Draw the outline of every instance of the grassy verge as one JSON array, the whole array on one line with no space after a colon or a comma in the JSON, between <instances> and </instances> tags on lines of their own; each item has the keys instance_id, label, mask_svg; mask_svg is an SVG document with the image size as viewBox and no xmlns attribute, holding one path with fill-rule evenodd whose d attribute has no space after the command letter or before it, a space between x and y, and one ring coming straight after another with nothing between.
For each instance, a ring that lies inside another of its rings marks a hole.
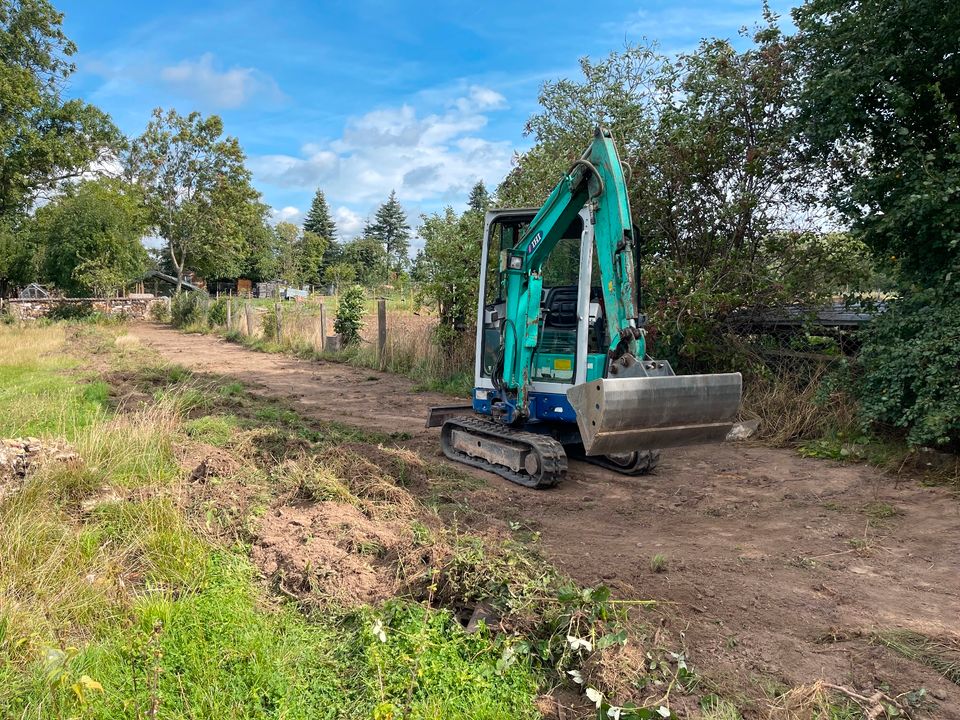
<instances>
[{"instance_id":1,"label":"grassy verge","mask_svg":"<svg viewBox=\"0 0 960 720\"><path fill-rule=\"evenodd\" d=\"M502 641L485 632L469 635L448 611L428 611L410 600L374 607L334 607L308 620L295 603L279 601L260 584L246 546L211 530L195 513L176 448L197 437L225 443L260 422L255 453L269 463L291 451L291 438L328 444L367 437L342 427L312 427L282 408L248 403L240 387L208 387L177 368L146 366L134 383L152 391L134 408L114 395L115 388L79 375L77 361L64 356L66 332L62 327L0 330L0 414L4 436L26 433L73 442L81 459L68 465L42 467L0 502L0 705L4 717L203 717L331 717L456 716L482 718L536 716L533 700L540 680L529 662L502 667ZM223 402L247 411L241 419L215 413ZM116 360L115 345L101 342L100 352ZM32 353L19 351L28 342Z\"/></svg>"}]
</instances>

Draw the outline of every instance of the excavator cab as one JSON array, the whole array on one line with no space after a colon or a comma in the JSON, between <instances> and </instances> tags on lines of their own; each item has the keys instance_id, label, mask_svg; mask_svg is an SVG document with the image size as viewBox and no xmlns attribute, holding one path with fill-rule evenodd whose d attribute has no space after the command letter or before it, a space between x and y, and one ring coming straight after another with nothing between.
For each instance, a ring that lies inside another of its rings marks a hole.
<instances>
[{"instance_id":1,"label":"excavator cab","mask_svg":"<svg viewBox=\"0 0 960 720\"><path fill-rule=\"evenodd\" d=\"M584 240L584 220L578 216L570 225L544 266L541 293L542 322L539 342L531 367L531 381L538 383L550 383L554 393L558 391L557 384L572 384L576 374L578 341L581 331L579 294L580 277ZM492 212L488 227L481 279L484 294L478 322L478 340L481 347L479 368L480 376L489 382L496 370L499 354L502 347L503 318L506 306L505 287L499 268L503 254L515 245L535 215L536 209Z\"/></svg>"}]
</instances>

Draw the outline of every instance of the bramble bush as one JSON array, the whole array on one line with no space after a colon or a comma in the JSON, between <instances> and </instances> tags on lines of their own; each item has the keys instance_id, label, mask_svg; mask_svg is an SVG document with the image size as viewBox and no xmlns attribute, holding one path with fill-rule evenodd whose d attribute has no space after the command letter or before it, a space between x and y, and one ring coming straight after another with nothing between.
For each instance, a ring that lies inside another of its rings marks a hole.
<instances>
[{"instance_id":1,"label":"bramble bush","mask_svg":"<svg viewBox=\"0 0 960 720\"><path fill-rule=\"evenodd\" d=\"M960 282L950 286L916 292L890 304L888 310L875 318L866 331L860 358L861 374L857 387L861 418L869 425L899 429L906 432L908 442L913 445L924 445L955 452L960 450Z\"/></svg>"}]
</instances>

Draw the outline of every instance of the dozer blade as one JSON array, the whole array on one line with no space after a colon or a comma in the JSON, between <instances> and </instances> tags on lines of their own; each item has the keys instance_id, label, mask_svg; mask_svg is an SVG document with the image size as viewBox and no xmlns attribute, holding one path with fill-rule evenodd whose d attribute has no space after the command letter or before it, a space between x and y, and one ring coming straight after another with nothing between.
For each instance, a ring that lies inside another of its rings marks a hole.
<instances>
[{"instance_id":1,"label":"dozer blade","mask_svg":"<svg viewBox=\"0 0 960 720\"><path fill-rule=\"evenodd\" d=\"M740 404L742 381L740 373L618 378L606 378L592 381L568 388L567 396L576 413L586 455L602 455L723 441L732 426Z\"/></svg>"}]
</instances>

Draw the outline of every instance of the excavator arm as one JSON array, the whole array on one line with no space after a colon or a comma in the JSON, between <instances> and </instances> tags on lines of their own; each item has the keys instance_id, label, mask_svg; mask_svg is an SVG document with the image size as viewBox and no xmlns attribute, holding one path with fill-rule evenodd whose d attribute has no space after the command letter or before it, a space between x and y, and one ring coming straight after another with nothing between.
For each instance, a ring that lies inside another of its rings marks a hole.
<instances>
[{"instance_id":1,"label":"excavator arm","mask_svg":"<svg viewBox=\"0 0 960 720\"><path fill-rule=\"evenodd\" d=\"M517 392L516 406L519 416L523 417L530 370L539 339L541 312L542 267L571 223L587 203L593 204L594 238L609 341L608 354L611 360L629 352L634 358L643 358L645 353L643 333L638 327L637 318L634 242L630 212L622 166L609 130L597 128L593 141L556 186L517 244L507 252L505 273L508 328L504 340L502 388Z\"/></svg>"}]
</instances>

